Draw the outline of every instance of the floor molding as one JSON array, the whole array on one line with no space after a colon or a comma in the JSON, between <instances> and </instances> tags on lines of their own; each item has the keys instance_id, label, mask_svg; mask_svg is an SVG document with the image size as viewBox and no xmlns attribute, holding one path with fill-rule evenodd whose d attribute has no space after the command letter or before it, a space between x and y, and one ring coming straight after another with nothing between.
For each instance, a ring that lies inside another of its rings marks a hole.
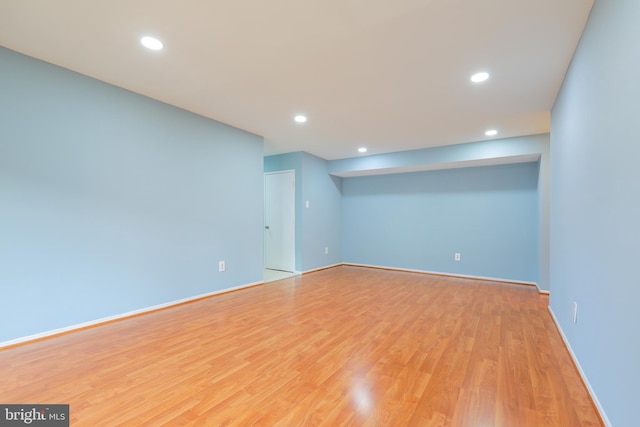
<instances>
[{"instance_id":1,"label":"floor molding","mask_svg":"<svg viewBox=\"0 0 640 427\"><path fill-rule=\"evenodd\" d=\"M303 272L302 273L302 274L306 274L324 270L341 266L342 265L347 265L343 263L336 263L336 264L320 267L313 269L307 270Z\"/></svg>"},{"instance_id":2,"label":"floor molding","mask_svg":"<svg viewBox=\"0 0 640 427\"><path fill-rule=\"evenodd\" d=\"M346 262L341 265L359 267L383 269L387 270L407 272L429 274L434 275L470 279L514 284L528 286L535 286L540 294L544 294L548 295L550 291L542 290L536 282L520 281L516 280L491 277L468 275L424 270L395 267L373 265L353 263Z\"/></svg>"},{"instance_id":3,"label":"floor molding","mask_svg":"<svg viewBox=\"0 0 640 427\"><path fill-rule=\"evenodd\" d=\"M552 319L575 366L586 388L597 411L605 426L610 427L612 426L605 412L587 378L571 346L552 309L549 305L548 310Z\"/></svg>"},{"instance_id":4,"label":"floor molding","mask_svg":"<svg viewBox=\"0 0 640 427\"><path fill-rule=\"evenodd\" d=\"M56 336L74 332L95 327L120 320L141 315L160 310L188 303L218 295L256 286L262 285L264 281L261 281L223 289L182 299L156 305L94 320L31 335L17 338L9 341L0 342L0 351L5 348L17 346L45 339Z\"/></svg>"}]
</instances>

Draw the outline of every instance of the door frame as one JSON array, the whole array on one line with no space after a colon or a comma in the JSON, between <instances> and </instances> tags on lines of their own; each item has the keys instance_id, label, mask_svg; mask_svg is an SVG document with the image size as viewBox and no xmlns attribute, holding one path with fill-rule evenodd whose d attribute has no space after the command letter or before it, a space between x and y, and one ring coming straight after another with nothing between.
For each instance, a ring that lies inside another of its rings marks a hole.
<instances>
[{"instance_id":1,"label":"door frame","mask_svg":"<svg viewBox=\"0 0 640 427\"><path fill-rule=\"evenodd\" d=\"M295 169L289 169L283 170L269 172L265 172L263 181L264 189L264 204L263 227L263 264L264 268L267 268L267 248L266 229L267 203L267 192L266 188L268 175L285 174L289 174L292 176L293 180L292 194L293 206L291 206L293 217L293 221L291 225L291 231L293 242L291 247L292 253L287 254L288 257L293 260L292 270L281 270L284 271L291 271L293 274L297 272L295 268L297 260L296 257L296 201L296 173Z\"/></svg>"}]
</instances>

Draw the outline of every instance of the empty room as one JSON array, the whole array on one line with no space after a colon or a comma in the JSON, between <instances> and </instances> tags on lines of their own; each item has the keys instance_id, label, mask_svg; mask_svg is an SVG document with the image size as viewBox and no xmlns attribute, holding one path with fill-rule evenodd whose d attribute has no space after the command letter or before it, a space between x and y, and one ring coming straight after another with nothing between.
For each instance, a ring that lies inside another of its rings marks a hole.
<instances>
[{"instance_id":1,"label":"empty room","mask_svg":"<svg viewBox=\"0 0 640 427\"><path fill-rule=\"evenodd\" d=\"M374 0L195 2L2 0L0 12L0 425L46 426L637 426L635 386L640 383L640 289L635 262L640 250L640 126L636 125L640 109L640 3L635 0L486 0Z\"/></svg>"}]
</instances>

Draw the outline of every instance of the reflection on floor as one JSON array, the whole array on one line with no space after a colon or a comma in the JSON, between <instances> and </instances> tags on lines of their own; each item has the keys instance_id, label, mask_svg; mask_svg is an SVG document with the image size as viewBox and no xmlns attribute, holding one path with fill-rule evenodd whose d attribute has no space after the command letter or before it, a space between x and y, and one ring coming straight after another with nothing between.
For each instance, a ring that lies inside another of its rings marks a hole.
<instances>
[{"instance_id":1,"label":"reflection on floor","mask_svg":"<svg viewBox=\"0 0 640 427\"><path fill-rule=\"evenodd\" d=\"M292 272L275 270L267 269L263 269L263 277L264 283L271 282L287 278L296 276L298 273Z\"/></svg>"}]
</instances>

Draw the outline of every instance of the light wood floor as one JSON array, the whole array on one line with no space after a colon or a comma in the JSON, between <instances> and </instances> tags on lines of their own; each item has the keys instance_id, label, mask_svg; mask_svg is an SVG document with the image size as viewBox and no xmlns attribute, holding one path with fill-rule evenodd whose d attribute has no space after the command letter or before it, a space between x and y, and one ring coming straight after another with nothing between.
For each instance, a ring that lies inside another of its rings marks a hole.
<instances>
[{"instance_id":1,"label":"light wood floor","mask_svg":"<svg viewBox=\"0 0 640 427\"><path fill-rule=\"evenodd\" d=\"M344 266L218 296L46 340L0 351L0 403L70 403L71 426L161 425L246 426L536 426L593 426L601 423L546 308L549 300L531 287Z\"/></svg>"}]
</instances>

